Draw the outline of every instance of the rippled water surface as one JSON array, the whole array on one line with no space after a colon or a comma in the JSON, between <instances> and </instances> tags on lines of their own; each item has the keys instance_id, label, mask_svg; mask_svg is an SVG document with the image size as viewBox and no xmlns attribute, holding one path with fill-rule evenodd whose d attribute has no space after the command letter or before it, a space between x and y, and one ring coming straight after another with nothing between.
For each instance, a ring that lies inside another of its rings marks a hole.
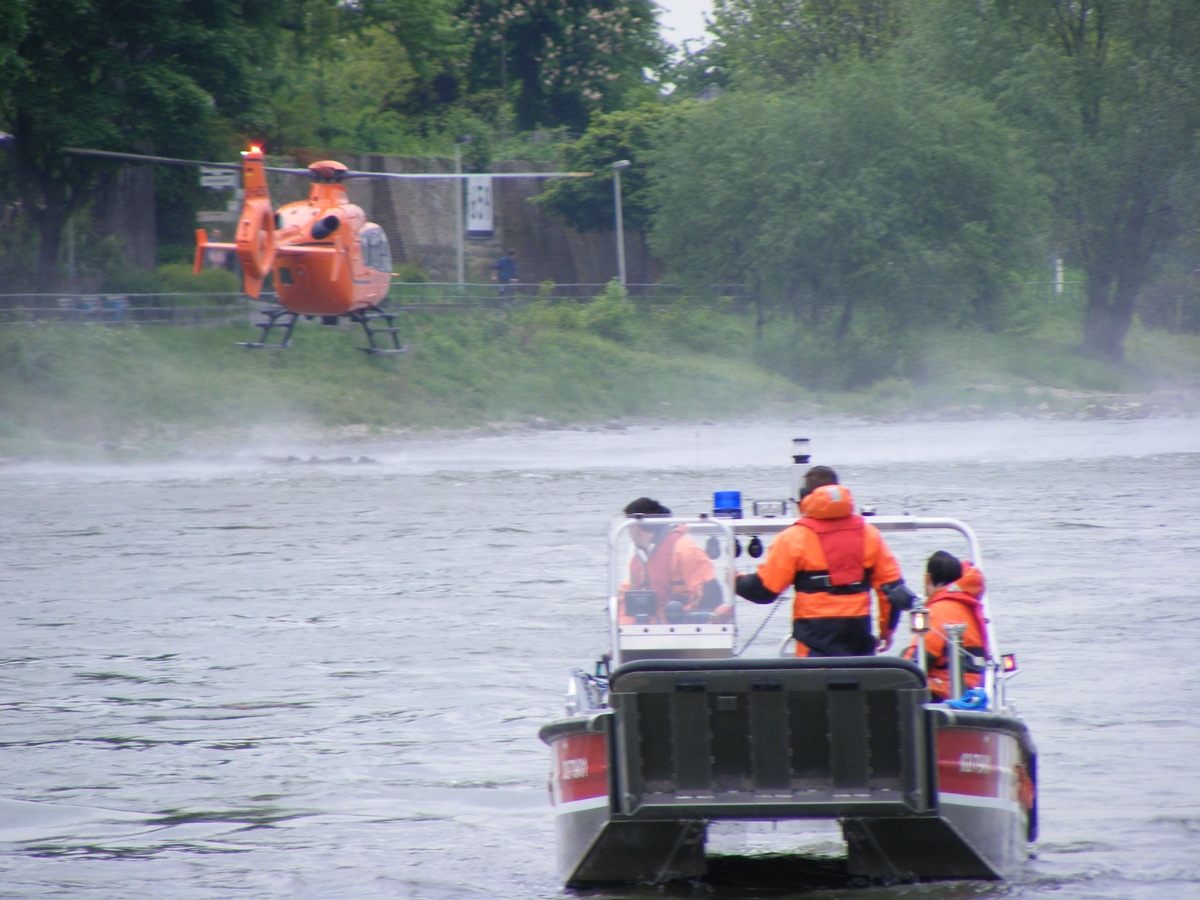
<instances>
[{"instance_id":1,"label":"rippled water surface","mask_svg":"<svg viewBox=\"0 0 1200 900\"><path fill-rule=\"evenodd\" d=\"M819 461L834 464L865 506L965 519L982 539L998 636L1023 667L1012 688L1040 749L1042 840L1018 881L858 888L812 873L824 897L1200 897L1200 605L1200 421L1018 422L932 426L803 423L740 427L704 425L335 447L271 447L161 466L85 468L21 465L0 468L0 723L0 896L545 898L564 896L553 871L553 828L546 796L547 755L536 729L559 714L566 673L604 651L605 532L611 515L636 495L654 495L682 514L702 511L716 489L769 498L787 492L790 437L809 436ZM795 873L749 867L701 884L596 892L588 897L789 897L805 892ZM898 553L913 581L923 559ZM759 836L723 837L754 851ZM828 831L810 847L835 847Z\"/></svg>"}]
</instances>

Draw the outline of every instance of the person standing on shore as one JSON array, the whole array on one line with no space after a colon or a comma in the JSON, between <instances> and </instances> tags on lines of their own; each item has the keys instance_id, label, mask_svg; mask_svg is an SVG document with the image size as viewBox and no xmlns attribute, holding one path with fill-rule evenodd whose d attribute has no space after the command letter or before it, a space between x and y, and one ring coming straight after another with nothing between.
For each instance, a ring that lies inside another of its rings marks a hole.
<instances>
[{"instance_id":1,"label":"person standing on shore","mask_svg":"<svg viewBox=\"0 0 1200 900\"><path fill-rule=\"evenodd\" d=\"M498 294L501 299L511 298L514 290L513 285L517 282L518 276L517 253L515 249L511 249L493 264L493 272L492 279L498 283Z\"/></svg>"}]
</instances>

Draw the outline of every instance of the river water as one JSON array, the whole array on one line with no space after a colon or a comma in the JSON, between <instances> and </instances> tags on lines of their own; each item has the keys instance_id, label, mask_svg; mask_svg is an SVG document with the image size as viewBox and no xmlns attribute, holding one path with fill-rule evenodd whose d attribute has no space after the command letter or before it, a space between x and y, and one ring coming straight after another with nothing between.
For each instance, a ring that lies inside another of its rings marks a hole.
<instances>
[{"instance_id":1,"label":"river water","mask_svg":"<svg viewBox=\"0 0 1200 900\"><path fill-rule=\"evenodd\" d=\"M833 464L864 506L965 519L981 538L998 636L1023 669L1011 688L1040 749L1041 835L1036 856L1014 882L857 887L833 880L734 880L591 892L586 897L793 897L818 886L826 897L1200 898L1200 617L1200 420L1020 421L932 425L831 422L643 427L340 446L315 442L256 447L158 465L81 467L23 464L0 467L0 705L0 897L550 898L564 896L553 870L553 827L546 794L547 753L535 732L560 713L567 672L605 650L605 535L610 516L638 494L657 497L683 515L708 508L714 489L774 498L788 491L791 437L812 437L816 461ZM898 552L913 583L923 559ZM763 635L772 645L787 629L786 614ZM722 837L756 853L758 836ZM829 833L809 848L837 852Z\"/></svg>"}]
</instances>

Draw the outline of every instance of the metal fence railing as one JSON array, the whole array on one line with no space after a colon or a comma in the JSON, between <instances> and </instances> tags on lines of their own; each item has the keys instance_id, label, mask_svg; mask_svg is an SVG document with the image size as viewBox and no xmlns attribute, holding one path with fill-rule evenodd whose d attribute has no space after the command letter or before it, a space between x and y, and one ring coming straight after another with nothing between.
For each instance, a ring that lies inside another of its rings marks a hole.
<instances>
[{"instance_id":1,"label":"metal fence railing","mask_svg":"<svg viewBox=\"0 0 1200 900\"><path fill-rule=\"evenodd\" d=\"M1080 281L1043 281L1041 282L1025 282L1020 284L1020 295L1023 301L1034 303L1061 304L1082 304L1086 299L1086 282Z\"/></svg>"},{"instance_id":2,"label":"metal fence railing","mask_svg":"<svg viewBox=\"0 0 1200 900\"><path fill-rule=\"evenodd\" d=\"M275 295L265 292L257 302L240 293L195 294L191 293L127 294L0 294L0 324L34 324L45 322L116 325L221 325L253 320L264 307L276 304ZM517 284L393 283L385 306L391 312L450 312L501 308L542 300L554 302L586 303L605 293L608 284L560 284L548 282L541 284ZM684 286L675 284L629 284L624 287L632 301L644 307L691 301L703 303L732 298L736 305L749 305L755 298L745 285ZM1034 304L1078 304L1084 299L1083 282L1030 282L1019 285L1023 299Z\"/></svg>"},{"instance_id":3,"label":"metal fence railing","mask_svg":"<svg viewBox=\"0 0 1200 900\"><path fill-rule=\"evenodd\" d=\"M274 295L268 292L257 302L239 293L209 294L178 293L166 294L0 294L0 324L35 324L41 322L62 322L84 324L192 325L233 323L256 315L264 306L276 303ZM606 284L546 284L512 284L396 283L391 286L386 305L390 311L447 311L495 308L542 299L554 302L588 302L606 292ZM723 297L748 298L744 285L716 285L690 289L677 285L630 284L625 286L629 296L640 303L668 303L687 298L705 301Z\"/></svg>"},{"instance_id":4,"label":"metal fence railing","mask_svg":"<svg viewBox=\"0 0 1200 900\"><path fill-rule=\"evenodd\" d=\"M0 324L36 324L46 322L113 325L136 324L196 325L219 324L245 320L250 308L249 301L240 294L0 294Z\"/></svg>"}]
</instances>

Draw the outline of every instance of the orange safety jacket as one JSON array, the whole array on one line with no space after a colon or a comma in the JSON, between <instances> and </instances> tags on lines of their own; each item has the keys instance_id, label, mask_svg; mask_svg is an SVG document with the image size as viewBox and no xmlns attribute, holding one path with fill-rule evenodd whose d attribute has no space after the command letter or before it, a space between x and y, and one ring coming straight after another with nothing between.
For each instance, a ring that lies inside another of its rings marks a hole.
<instances>
[{"instance_id":1,"label":"orange safety jacket","mask_svg":"<svg viewBox=\"0 0 1200 900\"><path fill-rule=\"evenodd\" d=\"M630 581L621 592L619 607L619 621L623 624L634 624L635 618L625 615L624 600L625 590L653 590L656 596L656 615L649 621L656 624L665 622L664 607L671 600L679 601L687 612L698 608L704 593L704 584L716 578L712 562L704 551L686 535L686 526L680 525L673 528L650 548L648 556L637 554L630 560Z\"/></svg>"},{"instance_id":2,"label":"orange safety jacket","mask_svg":"<svg viewBox=\"0 0 1200 900\"><path fill-rule=\"evenodd\" d=\"M813 490L801 502L802 517L778 535L756 573L763 588L776 596L790 585L794 587L793 626L797 656L873 655L876 648L871 626L871 588L877 593L878 632L883 638L891 637L890 608L881 586L901 580L901 568L877 529L854 512L854 497L843 485L826 485Z\"/></svg>"},{"instance_id":3,"label":"orange safety jacket","mask_svg":"<svg viewBox=\"0 0 1200 900\"><path fill-rule=\"evenodd\" d=\"M962 649L972 657L986 659L989 643L985 617L980 599L985 587L985 581L981 571L969 561L963 560L963 576L954 583L938 588L926 602L929 613L929 631L925 637L929 689L933 696L942 700L949 699L951 691L949 660L947 649L946 626L962 624L967 626L962 638ZM982 673L970 671L964 666L964 690L982 685ZM916 660L918 644L915 638L902 655L909 659Z\"/></svg>"}]
</instances>

